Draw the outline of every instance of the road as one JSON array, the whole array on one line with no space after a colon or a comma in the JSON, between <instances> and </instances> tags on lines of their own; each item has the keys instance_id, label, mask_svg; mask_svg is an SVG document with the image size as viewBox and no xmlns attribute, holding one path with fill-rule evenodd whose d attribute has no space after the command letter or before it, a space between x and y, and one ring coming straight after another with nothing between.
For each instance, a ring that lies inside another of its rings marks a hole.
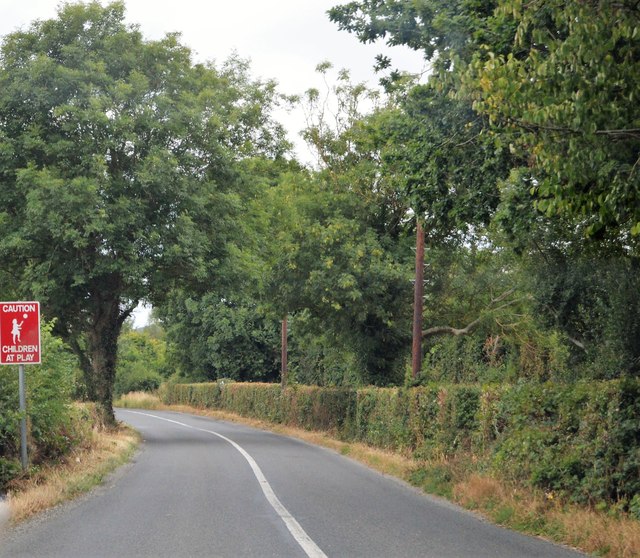
<instances>
[{"instance_id":1,"label":"road","mask_svg":"<svg viewBox=\"0 0 640 558\"><path fill-rule=\"evenodd\" d=\"M238 425L190 415L166 412L118 410L118 417L140 430L145 442L133 461L89 495L12 529L0 542L0 558L39 557L90 558L97 557L230 557L322 557L527 558L566 558L583 556L570 550L494 526L446 502L423 495L411 487L373 471L334 452L293 439Z\"/></svg>"}]
</instances>

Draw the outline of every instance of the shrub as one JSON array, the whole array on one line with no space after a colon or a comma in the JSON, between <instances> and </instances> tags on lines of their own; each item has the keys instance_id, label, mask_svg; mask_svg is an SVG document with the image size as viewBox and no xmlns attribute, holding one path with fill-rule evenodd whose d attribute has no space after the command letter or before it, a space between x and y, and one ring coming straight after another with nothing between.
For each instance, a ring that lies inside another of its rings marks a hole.
<instances>
[{"instance_id":1,"label":"shrub","mask_svg":"<svg viewBox=\"0 0 640 558\"><path fill-rule=\"evenodd\" d=\"M259 419L310 429L331 431L346 441L359 441L384 448L412 453L417 458L436 458L471 455L478 465L511 479L564 495L571 500L583 503L614 503L637 514L640 491L640 379L568 384L534 383L495 386L461 385L429 385L408 389L380 388L330 388L294 386L282 390L278 384L165 384L161 391L165 403L183 403L223 409Z\"/></svg>"},{"instance_id":2,"label":"shrub","mask_svg":"<svg viewBox=\"0 0 640 558\"><path fill-rule=\"evenodd\" d=\"M72 394L74 389L75 367L75 359L62 341L51 334L53 323L44 323L41 328L42 364L25 367L28 424L29 428L28 449L30 461L36 464L48 459L55 459L69 450L76 441L76 432L72 422ZM21 470L16 464L19 460L20 442L20 418L18 396L18 372L16 366L1 366L0 371L0 490Z\"/></svg>"},{"instance_id":3,"label":"shrub","mask_svg":"<svg viewBox=\"0 0 640 558\"><path fill-rule=\"evenodd\" d=\"M150 392L158 389L163 380L161 373L165 364L165 343L147 332L127 329L121 336L118 342L118 360L114 390L116 397L130 392L145 391Z\"/></svg>"}]
</instances>

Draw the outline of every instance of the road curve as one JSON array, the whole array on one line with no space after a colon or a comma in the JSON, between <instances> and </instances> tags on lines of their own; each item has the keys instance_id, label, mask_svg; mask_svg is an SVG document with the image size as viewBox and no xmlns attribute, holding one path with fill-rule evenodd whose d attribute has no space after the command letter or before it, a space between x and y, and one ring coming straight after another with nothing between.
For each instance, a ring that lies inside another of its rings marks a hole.
<instances>
[{"instance_id":1,"label":"road curve","mask_svg":"<svg viewBox=\"0 0 640 558\"><path fill-rule=\"evenodd\" d=\"M571 550L493 526L446 502L422 494L400 482L377 473L331 451L293 439L242 426L195 416L168 412L118 410L118 418L139 429L145 441L133 462L90 495L19 526L0 539L0 558L41 557L87 558L116 557L253 557L480 558L566 558L583 556Z\"/></svg>"}]
</instances>

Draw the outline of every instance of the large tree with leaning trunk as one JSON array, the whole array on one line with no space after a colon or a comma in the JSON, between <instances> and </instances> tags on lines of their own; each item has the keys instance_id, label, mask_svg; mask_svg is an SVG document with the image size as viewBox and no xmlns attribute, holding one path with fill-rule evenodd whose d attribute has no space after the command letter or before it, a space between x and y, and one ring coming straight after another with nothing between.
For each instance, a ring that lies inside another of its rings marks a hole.
<instances>
[{"instance_id":1,"label":"large tree with leaning trunk","mask_svg":"<svg viewBox=\"0 0 640 558\"><path fill-rule=\"evenodd\" d=\"M123 324L141 299L159 302L174 285L212 280L233 229L241 173L237 172L237 159L259 153L276 152L282 144L281 128L271 122L267 112L275 98L273 84L250 82L244 62L232 60L218 68L208 64L193 64L190 51L172 33L157 41L146 41L136 27L124 23L124 3L117 2L104 7L96 2L85 4L63 4L56 19L34 22L30 28L4 37L0 53L0 256L19 293L42 300L45 315L57 318L57 330L79 356L89 399L97 402L106 424L113 423L112 392L115 374L117 340Z\"/></svg>"}]
</instances>

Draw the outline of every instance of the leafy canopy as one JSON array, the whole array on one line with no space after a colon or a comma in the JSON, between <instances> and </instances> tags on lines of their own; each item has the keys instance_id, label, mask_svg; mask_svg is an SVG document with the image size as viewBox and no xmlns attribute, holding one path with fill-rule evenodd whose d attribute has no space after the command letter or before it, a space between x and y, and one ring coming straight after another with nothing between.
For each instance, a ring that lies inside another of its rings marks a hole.
<instances>
[{"instance_id":1,"label":"leafy canopy","mask_svg":"<svg viewBox=\"0 0 640 558\"><path fill-rule=\"evenodd\" d=\"M524 4L518 0L501 0L494 18L512 18L518 28L509 53L497 53L493 44L485 44L483 54L477 54L467 80L470 89L478 91L475 109L490 116L498 136L527 157L532 191L539 209L549 215L564 214L586 219L591 234L620 229L623 234L640 234L640 113L638 99L640 88L640 15L636 1L617 2L548 0Z\"/></svg>"},{"instance_id":2,"label":"leafy canopy","mask_svg":"<svg viewBox=\"0 0 640 558\"><path fill-rule=\"evenodd\" d=\"M281 128L270 119L270 110L278 99L273 84L250 81L246 63L234 58L218 69L210 64L192 64L191 53L173 33L157 41L146 41L136 27L124 24L124 3L116 2L104 7L96 3L62 5L56 19L34 22L30 28L4 37L0 53L0 256L9 264L20 294L40 298L47 316L58 316L58 328L80 356L91 394L110 406L117 337L124 321L141 298L161 302L176 282L185 286L210 281L226 252L226 243L233 233L238 209L238 160L258 153L279 157L287 148Z\"/></svg>"}]
</instances>

